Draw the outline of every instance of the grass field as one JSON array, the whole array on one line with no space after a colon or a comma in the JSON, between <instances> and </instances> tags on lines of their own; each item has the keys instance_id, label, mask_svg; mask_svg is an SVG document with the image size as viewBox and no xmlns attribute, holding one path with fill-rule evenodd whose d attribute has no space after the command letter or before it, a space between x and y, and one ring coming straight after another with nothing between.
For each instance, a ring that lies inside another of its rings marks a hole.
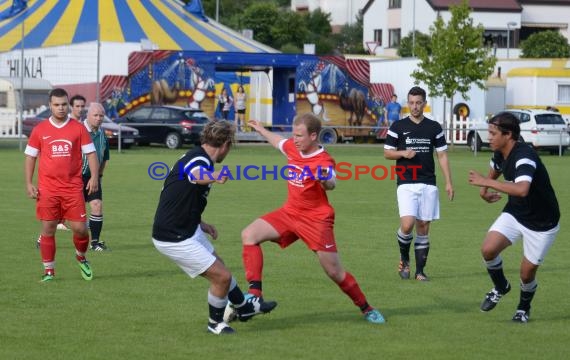
<instances>
[{"instance_id":1,"label":"grass field","mask_svg":"<svg viewBox=\"0 0 570 360\"><path fill-rule=\"evenodd\" d=\"M312 253L300 241L284 251L271 244L265 244L264 297L280 302L274 313L235 325L237 336L220 338L207 333L206 280L192 280L155 250L150 240L152 223L162 182L149 179L148 166L159 161L172 165L183 152L157 148L135 148L120 154L114 151L104 178L104 238L113 251L87 254L94 270L94 281L84 282L75 263L70 233L57 232L57 278L46 285L38 281L43 270L35 243L39 230L33 201L26 197L23 176L23 155L11 142L0 142L1 177L0 281L0 359L396 359L462 359L466 358L551 359L568 358L570 315L569 295L570 249L566 218L570 212L569 157L542 156L549 170L562 209L562 230L538 275L539 289L533 303L531 322L525 325L510 322L518 301L518 269L523 248L519 242L503 254L506 274L515 287L491 313L481 313L478 306L491 285L481 260L479 248L485 232L504 204L487 205L478 197L478 189L467 185L467 171L474 168L486 174L490 153L485 151L476 157L460 147L449 153L457 197L452 203L441 194L441 218L431 228L431 252L426 271L432 282L401 281L396 271L399 254L395 238L398 221L394 182L376 181L369 176L340 182L329 198L336 209L336 236L343 265L355 275L371 304L381 309L388 323L378 326L366 323L348 298L325 276ZM213 186L204 219L216 225L221 236L213 244L245 290L239 233L251 220L283 203L286 193L285 181L241 181ZM285 165L285 159L267 145L238 145L227 158L225 165ZM337 160L362 165L393 165L383 158L381 145L337 146L328 149Z\"/></svg>"}]
</instances>

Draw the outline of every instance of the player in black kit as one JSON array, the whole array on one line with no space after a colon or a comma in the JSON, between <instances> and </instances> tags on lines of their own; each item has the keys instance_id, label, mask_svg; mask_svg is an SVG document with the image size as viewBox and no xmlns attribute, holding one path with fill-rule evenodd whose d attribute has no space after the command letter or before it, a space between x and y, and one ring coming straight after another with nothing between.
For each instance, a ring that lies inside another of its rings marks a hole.
<instances>
[{"instance_id":1,"label":"player in black kit","mask_svg":"<svg viewBox=\"0 0 570 360\"><path fill-rule=\"evenodd\" d=\"M277 304L271 301L264 302L261 298L253 297L245 298L235 279L216 253L206 234L216 240L218 233L214 226L203 221L201 216L207 204L207 198L213 183L224 184L229 178L213 168L214 164L222 162L230 150L235 131L233 125L227 121L208 122L201 134L201 146L193 148L177 161L164 183L156 213L152 232L153 242L157 250L172 260L193 279L199 275L207 279L210 283L208 294L209 314L208 331L217 335L235 332L223 319L225 309L229 299L236 309L239 320L246 321L255 315L270 312Z\"/></svg>"},{"instance_id":2,"label":"player in black kit","mask_svg":"<svg viewBox=\"0 0 570 360\"><path fill-rule=\"evenodd\" d=\"M397 239L400 251L399 274L402 279L410 279L410 248L413 238L412 230L416 227L416 239L414 245L416 265L415 279L419 281L429 281L424 271L430 247L429 236L429 229L431 221L439 219L439 199L435 173L434 149L444 176L448 198L452 201L454 193L447 153L447 144L441 125L437 122L423 116L423 110L426 104L426 92L421 88L416 86L410 89L408 96L409 116L393 123L389 129L384 148L385 159L396 160L396 165L406 169L403 175L397 179L397 196L400 219L400 227L397 232Z\"/></svg>"},{"instance_id":3,"label":"player in black kit","mask_svg":"<svg viewBox=\"0 0 570 360\"><path fill-rule=\"evenodd\" d=\"M536 273L559 231L559 223L560 215L559 206L546 169L536 152L529 145L518 142L520 127L517 118L509 112L496 114L489 122L489 144L494 153L487 178L472 170L469 173L469 184L480 187L480 196L489 203L497 202L501 197L500 192L508 195L508 201L502 212L490 228L483 242L481 251L494 287L486 296L481 306L482 311L491 311L503 296L510 291L511 286L504 274L500 253L506 248L522 238L523 244L523 256L520 272L520 300L512 320L516 322L525 323L529 320L531 303L537 288ZM502 174L505 181L498 181L497 178Z\"/></svg>"}]
</instances>

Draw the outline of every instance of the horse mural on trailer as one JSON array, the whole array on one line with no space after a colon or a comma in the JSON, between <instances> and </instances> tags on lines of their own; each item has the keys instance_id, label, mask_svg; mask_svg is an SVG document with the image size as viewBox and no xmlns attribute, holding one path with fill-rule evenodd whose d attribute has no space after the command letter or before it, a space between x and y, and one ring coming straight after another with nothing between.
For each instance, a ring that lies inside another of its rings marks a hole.
<instances>
[{"instance_id":1,"label":"horse mural on trailer","mask_svg":"<svg viewBox=\"0 0 570 360\"><path fill-rule=\"evenodd\" d=\"M206 97L208 91L214 89L215 81L210 77L206 77L203 69L196 65L196 61L192 58L184 59L182 53L179 53L179 58L170 64L166 70L161 75L161 79L153 81L151 91L151 103L158 105L175 103L178 99L181 90L190 90L191 94L188 100L188 106L193 109L201 109L201 103ZM172 79L174 84L171 87L166 79Z\"/></svg>"},{"instance_id":2,"label":"horse mural on trailer","mask_svg":"<svg viewBox=\"0 0 570 360\"><path fill-rule=\"evenodd\" d=\"M319 93L321 92L322 84L322 73L325 68L325 64L322 62L318 62L308 81L301 80L298 86L299 90L305 92L307 100L310 103L313 115L322 117L324 121L326 119L324 105L320 98Z\"/></svg>"},{"instance_id":3,"label":"horse mural on trailer","mask_svg":"<svg viewBox=\"0 0 570 360\"><path fill-rule=\"evenodd\" d=\"M108 109L118 117L122 116L138 107L150 104L161 105L175 105L203 111L207 116L214 117L214 111L216 82L223 72L217 73L214 64L209 61L208 57L179 51L156 50L152 52L134 52L129 57L129 76L105 76L103 85L105 101L109 103ZM112 88L116 86L122 87L121 98L120 102L110 98ZM245 85L249 84L249 77L242 77L239 81L231 80L229 84L239 83Z\"/></svg>"},{"instance_id":4,"label":"horse mural on trailer","mask_svg":"<svg viewBox=\"0 0 570 360\"><path fill-rule=\"evenodd\" d=\"M349 89L348 81L346 82L344 87L339 91L339 103L341 108L345 111L350 113L348 120L348 126L361 126L367 107L366 96L363 91L353 88Z\"/></svg>"},{"instance_id":5,"label":"horse mural on trailer","mask_svg":"<svg viewBox=\"0 0 570 360\"><path fill-rule=\"evenodd\" d=\"M159 105L170 104L175 103L178 97L178 90L176 87L176 85L171 88L166 79L161 79L153 81L150 96L151 104L155 105Z\"/></svg>"},{"instance_id":6,"label":"horse mural on trailer","mask_svg":"<svg viewBox=\"0 0 570 360\"><path fill-rule=\"evenodd\" d=\"M349 112L349 117L344 119L344 125L353 126L361 126L367 113L367 96L365 92L357 87L351 87L351 82L347 74L334 63L330 63L322 59L312 63L306 63L301 67L299 76L298 87L299 91L304 94L305 99L309 104L312 113L322 118L325 123L333 122L333 118L341 116L339 112ZM330 99L338 98L338 111L328 105L328 111L322 98Z\"/></svg>"},{"instance_id":7,"label":"horse mural on trailer","mask_svg":"<svg viewBox=\"0 0 570 360\"><path fill-rule=\"evenodd\" d=\"M206 98L207 91L211 90L215 88L215 81L210 77L205 77L204 75L205 73L203 69L196 65L194 59L188 58L186 61L191 70L190 85L190 89L192 90L192 94L188 101L188 106L193 109L200 109L200 105L202 101Z\"/></svg>"}]
</instances>

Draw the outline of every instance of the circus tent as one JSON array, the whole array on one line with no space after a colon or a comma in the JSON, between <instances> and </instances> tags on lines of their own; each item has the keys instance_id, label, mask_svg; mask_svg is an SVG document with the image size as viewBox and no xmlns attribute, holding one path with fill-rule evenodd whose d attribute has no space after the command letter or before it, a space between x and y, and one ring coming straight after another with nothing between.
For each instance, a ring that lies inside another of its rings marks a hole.
<instances>
[{"instance_id":1,"label":"circus tent","mask_svg":"<svg viewBox=\"0 0 570 360\"><path fill-rule=\"evenodd\" d=\"M187 5L177 0L0 0L0 76L19 77L23 71L25 77L35 77L49 80L53 85L99 84L106 75L128 76L129 56L132 52L154 50L252 53L278 53L273 49L250 39L204 16L200 0L194 0Z\"/></svg>"},{"instance_id":2,"label":"circus tent","mask_svg":"<svg viewBox=\"0 0 570 360\"><path fill-rule=\"evenodd\" d=\"M24 0L0 0L0 51L20 50L22 46L27 49L75 44L93 41L125 43L139 43L144 39L155 45L157 49L170 50L254 52L277 52L272 49L242 36L203 15L200 1L194 1L187 6L176 0ZM22 40L22 23L24 27L24 36Z\"/></svg>"}]
</instances>

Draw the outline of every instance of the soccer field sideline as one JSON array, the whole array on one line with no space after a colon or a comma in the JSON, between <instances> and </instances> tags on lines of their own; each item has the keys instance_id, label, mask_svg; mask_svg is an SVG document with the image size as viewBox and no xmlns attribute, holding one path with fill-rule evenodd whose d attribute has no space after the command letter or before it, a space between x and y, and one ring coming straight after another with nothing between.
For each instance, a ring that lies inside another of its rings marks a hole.
<instances>
[{"instance_id":1,"label":"soccer field sideline","mask_svg":"<svg viewBox=\"0 0 570 360\"><path fill-rule=\"evenodd\" d=\"M158 160L172 166L183 150L173 151L160 148L135 148L118 155L114 150L103 183L105 190L105 223L103 234L113 252L88 255L94 267L94 279L90 284L82 280L75 264L71 261L72 247L69 233L58 233L57 278L52 284L40 284L41 264L34 242L39 229L32 200L26 199L23 178L23 155L15 149L2 147L2 226L0 230L0 294L1 339L0 358L34 359L47 357L96 359L135 358L139 359L209 357L214 346L224 357L273 358L285 359L410 358L422 354L422 358L563 358L567 351L569 317L567 280L569 248L565 221L569 208L570 192L565 184L569 157L541 156L549 171L562 208L562 230L538 275L539 288L533 307L533 317L526 327L510 323L518 297L518 285L492 313L482 314L477 307L491 286L481 261L479 247L485 232L503 206L486 204L479 198L477 189L467 185L467 171L472 168L486 173L491 152L473 155L460 147L449 153L457 197L451 204L441 196L441 219L432 225L432 250L426 270L433 280L428 284L400 280L396 272L398 252L394 235L398 224L394 182L369 178L341 181L329 197L336 210L336 235L344 265L355 275L372 304L383 310L388 323L375 327L364 322L352 304L328 281L314 258L300 242L284 252L269 244L263 245L266 262L265 296L280 302L275 312L236 327L238 335L224 340L205 333L205 300L207 284L203 279L190 280L151 246L150 229L162 181L150 180L147 167ZM286 186L284 180L235 181L213 188L205 218L217 226L221 236L215 246L239 280L244 285L239 232L249 221L284 202ZM327 147L337 162L346 161L354 164L390 166L391 162L383 159L380 144L359 146L336 145ZM227 166L246 164L285 165L283 157L268 146L239 144L227 158ZM505 271L512 283L517 284L521 247L519 243L505 253Z\"/></svg>"}]
</instances>

